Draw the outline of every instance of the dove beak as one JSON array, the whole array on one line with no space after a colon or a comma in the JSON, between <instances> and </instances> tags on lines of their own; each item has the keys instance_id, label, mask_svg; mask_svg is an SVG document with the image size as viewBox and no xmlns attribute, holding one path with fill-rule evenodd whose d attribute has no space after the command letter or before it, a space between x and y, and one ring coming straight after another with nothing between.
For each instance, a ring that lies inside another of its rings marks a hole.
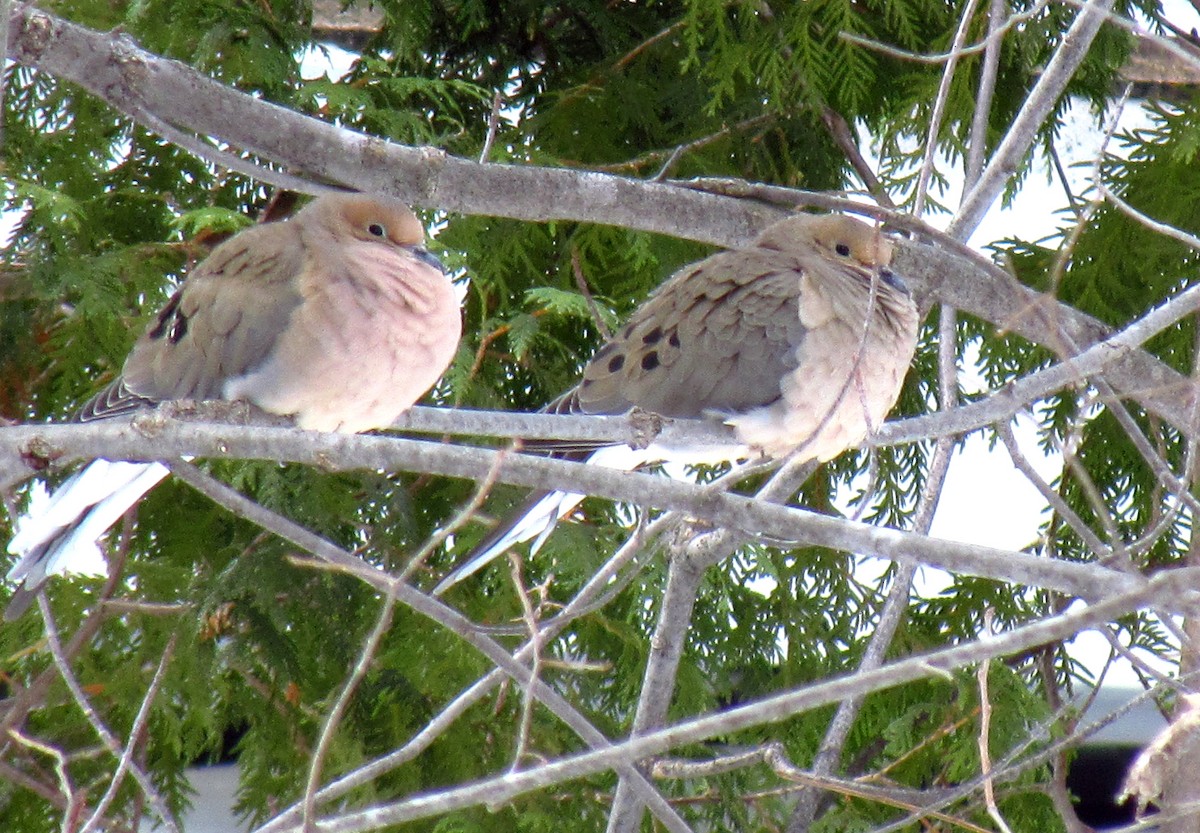
<instances>
[{"instance_id":1,"label":"dove beak","mask_svg":"<svg viewBox=\"0 0 1200 833\"><path fill-rule=\"evenodd\" d=\"M444 273L445 270L439 258L424 248L419 246L405 247L413 254L416 259Z\"/></svg>"},{"instance_id":2,"label":"dove beak","mask_svg":"<svg viewBox=\"0 0 1200 833\"><path fill-rule=\"evenodd\" d=\"M879 269L879 276L888 285L897 290L906 294L911 294L909 288L903 279L897 274L887 267L883 267Z\"/></svg>"}]
</instances>

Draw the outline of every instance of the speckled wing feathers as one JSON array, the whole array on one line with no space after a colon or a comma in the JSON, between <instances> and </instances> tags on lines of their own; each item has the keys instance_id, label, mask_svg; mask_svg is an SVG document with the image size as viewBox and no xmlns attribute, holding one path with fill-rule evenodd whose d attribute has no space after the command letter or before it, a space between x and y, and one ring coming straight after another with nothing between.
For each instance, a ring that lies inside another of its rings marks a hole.
<instances>
[{"instance_id":1,"label":"speckled wing feathers","mask_svg":"<svg viewBox=\"0 0 1200 833\"><path fill-rule=\"evenodd\" d=\"M892 244L875 228L845 216L797 214L769 226L754 243L744 249L717 254L679 272L662 286L588 364L579 385L547 407L554 412L621 414L636 406L668 417L718 416L733 428L737 441L717 448L653 448L618 459L607 449L598 449L588 461L629 468L652 459L716 462L756 454L774 457L790 455L824 461L863 441L882 421L896 400L915 347L919 322L918 312L902 281L888 270ZM543 539L549 526L578 503L580 496L558 492L541 495L523 516L507 519L436 588L439 593L518 542ZM531 449L563 451L577 457L589 450L582 444L529 443Z\"/></svg>"},{"instance_id":2,"label":"speckled wing feathers","mask_svg":"<svg viewBox=\"0 0 1200 833\"><path fill-rule=\"evenodd\" d=\"M797 312L796 259L777 252L761 252L749 257L727 252L709 258L672 278L589 363L572 397L572 408L580 413L617 414L635 406L670 417L696 418L709 414L760 406L779 398L779 378L795 367L795 352L805 334Z\"/></svg>"}]
</instances>

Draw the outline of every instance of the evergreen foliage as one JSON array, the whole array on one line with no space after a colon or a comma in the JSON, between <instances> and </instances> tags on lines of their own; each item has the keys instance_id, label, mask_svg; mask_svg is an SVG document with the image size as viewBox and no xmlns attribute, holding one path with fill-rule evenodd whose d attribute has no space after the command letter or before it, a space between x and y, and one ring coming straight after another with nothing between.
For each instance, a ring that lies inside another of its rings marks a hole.
<instances>
[{"instance_id":1,"label":"evergreen foliage","mask_svg":"<svg viewBox=\"0 0 1200 833\"><path fill-rule=\"evenodd\" d=\"M932 0L685 0L641 3L450 0L379 0L382 23L339 79L312 76L326 33L313 27L310 4L283 0L144 0L132 3L62 0L53 14L97 30L120 29L143 46L261 98L384 139L477 159L485 144L494 94L504 99L488 161L656 177L726 177L829 192L862 187L823 119L840 114L860 148L876 139L882 190L909 209L943 67L874 49L866 40L925 55L949 50L964 4ZM108 616L74 658L74 673L109 729L125 743L160 659L173 646L137 755L174 810L189 803L184 767L233 755L242 765L238 809L257 824L302 797L320 730L379 615L380 596L357 579L309 565L301 552L177 482L165 481L108 541L112 552L127 552L116 597L156 605ZM4 78L4 207L19 216L0 274L0 420L63 421L115 374L143 326L209 247L269 209L271 187L199 160L62 79L15 64ZM713 251L699 244L620 228L565 221L540 223L425 211L435 250L464 286L464 345L430 404L535 411L569 386L602 339L675 269ZM855 570L860 559L837 550L752 541L705 574L691 619L669 718L680 721L852 671L861 660L897 570ZM372 563L396 570L472 498L473 482L384 472L333 473L272 462L207 461L203 467L235 489ZM1080 384L1032 403L1044 444L1076 451L1054 490L1099 538L1120 537L1135 568L1158 570L1187 564L1192 522L1117 419ZM1036 241L996 241L994 250L1019 280L1119 328L1194 282L1200 254L1105 205ZM323 766L326 781L401 747L491 665L459 637L400 605L334 736ZM891 787L951 787L979 776L979 691L973 667L869 695L840 755L846 774L881 773ZM606 604L543 646L542 676L612 739L630 732L668 570L660 553ZM464 783L506 770L522 737L526 764L586 749L579 737L541 707L524 731L524 696L511 685L469 709L419 755L342 799L353 807ZM1105 181L1139 211L1196 235L1200 225L1200 99L1158 107L1151 128L1118 137L1124 158L1104 162ZM932 440L842 455L807 480L796 502L820 512L860 511L867 522L910 530L929 476ZM888 656L902 657L978 637L987 610L1003 630L1059 613L1069 601L1054 593L957 575L938 596L914 598ZM1074 690L1083 673L1058 646L990 663L991 760L1035 758L1064 727L1047 689ZM782 830L792 809L788 785L761 766L658 784L695 829ZM617 778L612 772L532 793L491 812L477 806L403 830L603 830ZM523 567L529 588L549 579L552 599L567 601L628 536L631 513L592 498ZM986 142L993 151L1077 12L1073 4L1010 3L1032 17L1005 34ZM93 807L115 766L58 678L19 725L26 736L70 753L69 780ZM1061 357L986 321L961 321L958 355L975 345L988 389L1015 382ZM833 710L820 709L674 751L694 760L774 739L801 768L815 758ZM1044 757L1001 786L999 808L1014 830L1064 829L1046 789L1052 767ZM4 692L12 703L52 662L35 612L0 630ZM1098 110L1110 101L1132 40L1122 28L1104 26L1067 92ZM503 562L451 592L452 603L471 619L502 627L522 620L522 607ZM954 166L963 163L984 58L966 54L951 85L936 143ZM33 832L63 829L63 806L0 773L0 828ZM928 321L896 415L914 416L937 408L937 313ZM812 830L868 830L902 817L894 805L841 795ZM88 619L104 579L54 581L49 595L64 640ZM1175 473L1193 454L1183 433L1127 401L1133 419ZM1196 332L1190 317L1152 339L1146 349L1177 371L1193 373ZM1051 512L1030 551L1091 563L1093 547ZM1156 617L1133 613L1112 624L1125 644L1168 655L1170 640ZM413 578L426 589L488 530L468 523ZM55 791L52 759L10 739L0 761ZM109 812L110 830L131 829L145 807L128 777ZM498 484L483 509L499 517L524 491ZM990 825L977 794L942 811ZM1055 148L1067 99L1041 128L1035 144ZM987 35L987 4L976 5L968 32L973 43ZM1157 2L1117 3L1115 14L1159 14ZM1046 173L1026 159L1009 185ZM27 484L4 497L14 510L27 500Z\"/></svg>"}]
</instances>

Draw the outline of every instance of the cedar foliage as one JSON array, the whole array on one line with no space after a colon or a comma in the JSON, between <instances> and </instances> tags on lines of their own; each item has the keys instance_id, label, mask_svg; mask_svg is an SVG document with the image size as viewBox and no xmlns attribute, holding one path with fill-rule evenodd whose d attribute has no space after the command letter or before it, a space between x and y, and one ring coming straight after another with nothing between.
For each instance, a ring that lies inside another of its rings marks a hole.
<instances>
[{"instance_id":1,"label":"cedar foliage","mask_svg":"<svg viewBox=\"0 0 1200 833\"><path fill-rule=\"evenodd\" d=\"M265 99L399 142L475 158L483 145L494 92L506 102L490 160L655 176L681 144L671 177L725 176L831 192L859 185L821 120L824 107L844 116L863 146L878 136L882 184L906 207L942 69L889 56L840 36L847 32L925 54L948 49L963 6L934 0L786 0L771 4L701 0L644 3L381 0L384 23L338 81L306 75L303 57L321 49L306 4L289 1L149 0L134 4L63 0L54 13L101 31L118 26L143 45ZM164 482L137 509L120 596L181 605L172 614L110 616L74 668L116 736L126 737L157 660L173 637L176 647L150 721L144 762L175 809L187 803L183 767L232 753L242 764L239 810L258 822L299 796L319 727L377 616L378 599L356 580L291 564L292 549L177 483ZM65 82L18 65L7 72L4 120L5 207L23 212L4 260L22 282L0 296L0 418L22 422L64 419L116 372L136 336L208 244L266 208L270 188L199 161ZM465 278L464 346L430 403L535 410L571 383L602 338L574 278L575 257L608 323L621 320L678 266L707 254L704 246L611 227L562 222L541 224L427 212L439 257ZM752 544L705 575L670 716L681 719L853 669L860 658L889 583L861 578L846 553ZM213 462L207 468L242 492L377 564L396 566L471 496L471 482L385 473L328 474L289 464ZM485 667L472 648L401 608L337 734L324 769L330 777L400 746ZM979 773L975 675L964 671L868 697L842 758L850 773L884 771L897 785L957 784ZM1059 298L1116 326L1130 321L1194 278L1198 255L1104 206L1089 222L1056 289ZM551 656L588 659L598 670L543 672L610 737L629 731L666 567L653 559L633 584L546 649ZM1200 229L1200 122L1195 102L1159 109L1152 130L1123 137L1129 159L1109 164L1108 176L1136 208L1193 233ZM1113 420L1101 415L1078 430L1081 402L1071 390L1037 404L1044 442L1071 440L1121 534L1135 539L1163 510L1158 480ZM456 784L502 770L510 763L522 701L512 691L468 712L417 759L349 797L353 803ZM981 579L956 578L941 596L915 600L891 652L898 657L975 636L988 607L1002 627L1044 617L1063 600ZM1047 664L1034 655L992 665L993 756L1042 747L1055 731L1046 686L1073 686L1081 671L1051 645ZM614 777L605 775L532 795L494 813L474 809L409 827L422 830L602 830ZM775 777L762 767L662 787L698 799L679 808L700 829L779 829L790 806ZM624 538L623 515L601 500L583 503L587 524L563 525L526 569L531 586L554 570L556 597L565 599ZM1066 4L1047 7L1005 37L988 141L1001 137L1076 10ZM871 522L910 525L931 447L917 444L879 452ZM1048 363L1049 354L984 322L966 321L959 344L977 343L987 384L998 387ZM71 752L95 747L94 735L59 683L24 723L25 733ZM1097 109L1109 101L1130 38L1105 26L1069 93ZM49 665L36 613L0 630L5 685L11 695ZM453 602L474 618L503 624L521 616L503 564L456 589ZM1036 766L1005 787L1000 805L1013 829L1062 829ZM968 140L981 57L964 57L937 141L957 164ZM811 761L832 712L823 709L721 741L734 746L777 737L797 764ZM802 489L802 504L832 512L835 495L862 487L869 455L854 451L823 467ZM998 242L1022 282L1047 289L1070 218L1044 240ZM31 832L61 828L61 812L31 790L0 785L0 827ZM928 331L898 409L904 415L927 412L935 402L936 337ZM819 822L820 831L868 829L895 817L894 808L844 797ZM53 581L50 594L64 634L73 632L95 598L98 580ZM1179 564L1188 547L1190 514L1183 512L1138 556L1143 567ZM1177 369L1190 373L1195 335L1189 321L1152 340L1150 350ZM582 747L557 720L535 712L531 751L550 758ZM107 784L112 760L94 754L71 760L71 781L91 796ZM1078 475L1067 473L1055 488L1103 536L1106 530ZM1150 618L1131 616L1119 623L1124 640L1164 652L1164 635ZM1181 466L1187 447L1178 433L1135 411L1170 463ZM1094 557L1069 528L1048 516L1045 534L1059 556ZM128 782L110 813L116 830L142 809ZM496 515L521 498L520 489L497 486L485 509ZM45 776L47 761L10 745L6 760ZM1054 146L1065 101L1038 137L1042 147ZM486 531L476 523L455 538L461 554ZM1158 13L1156 2L1118 3L1118 13ZM972 39L987 32L986 8L976 9ZM454 551L432 560L431 573L447 569Z\"/></svg>"}]
</instances>

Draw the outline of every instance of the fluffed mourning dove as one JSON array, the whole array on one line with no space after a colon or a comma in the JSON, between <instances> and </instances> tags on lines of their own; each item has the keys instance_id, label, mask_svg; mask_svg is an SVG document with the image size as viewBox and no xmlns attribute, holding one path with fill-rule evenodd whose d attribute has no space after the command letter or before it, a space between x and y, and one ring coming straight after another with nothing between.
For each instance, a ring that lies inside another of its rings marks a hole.
<instances>
[{"instance_id":1,"label":"fluffed mourning dove","mask_svg":"<svg viewBox=\"0 0 1200 833\"><path fill-rule=\"evenodd\" d=\"M319 197L287 221L253 226L220 245L193 270L134 346L118 378L86 404L77 417L81 422L127 414L141 407L172 399L244 400L270 413L293 416L299 428L352 433L388 426L435 383L451 361L461 334L461 316L456 292L437 259L424 249L424 228L407 206L389 197L341 194ZM95 460L19 521L8 551L20 557L7 579L21 583L5 615L11 621L26 609L48 576L99 562L98 537L168 471L163 465Z\"/></svg>"},{"instance_id":2,"label":"fluffed mourning dove","mask_svg":"<svg viewBox=\"0 0 1200 833\"><path fill-rule=\"evenodd\" d=\"M732 427L737 441L729 446L690 448L608 446L591 452L587 462L625 470L656 459L708 464L758 455L825 461L862 442L882 421L896 401L916 346L920 315L906 286L888 267L893 245L874 228L846 216L795 214L768 227L750 246L717 254L680 270L634 313L623 329L600 349L585 368L581 382L545 409L555 413L620 415L635 407L671 418L717 417ZM434 591L438 594L476 571L515 544L533 539L535 552L557 520L576 507L583 495L551 491L534 495L517 516L501 524Z\"/></svg>"}]
</instances>

